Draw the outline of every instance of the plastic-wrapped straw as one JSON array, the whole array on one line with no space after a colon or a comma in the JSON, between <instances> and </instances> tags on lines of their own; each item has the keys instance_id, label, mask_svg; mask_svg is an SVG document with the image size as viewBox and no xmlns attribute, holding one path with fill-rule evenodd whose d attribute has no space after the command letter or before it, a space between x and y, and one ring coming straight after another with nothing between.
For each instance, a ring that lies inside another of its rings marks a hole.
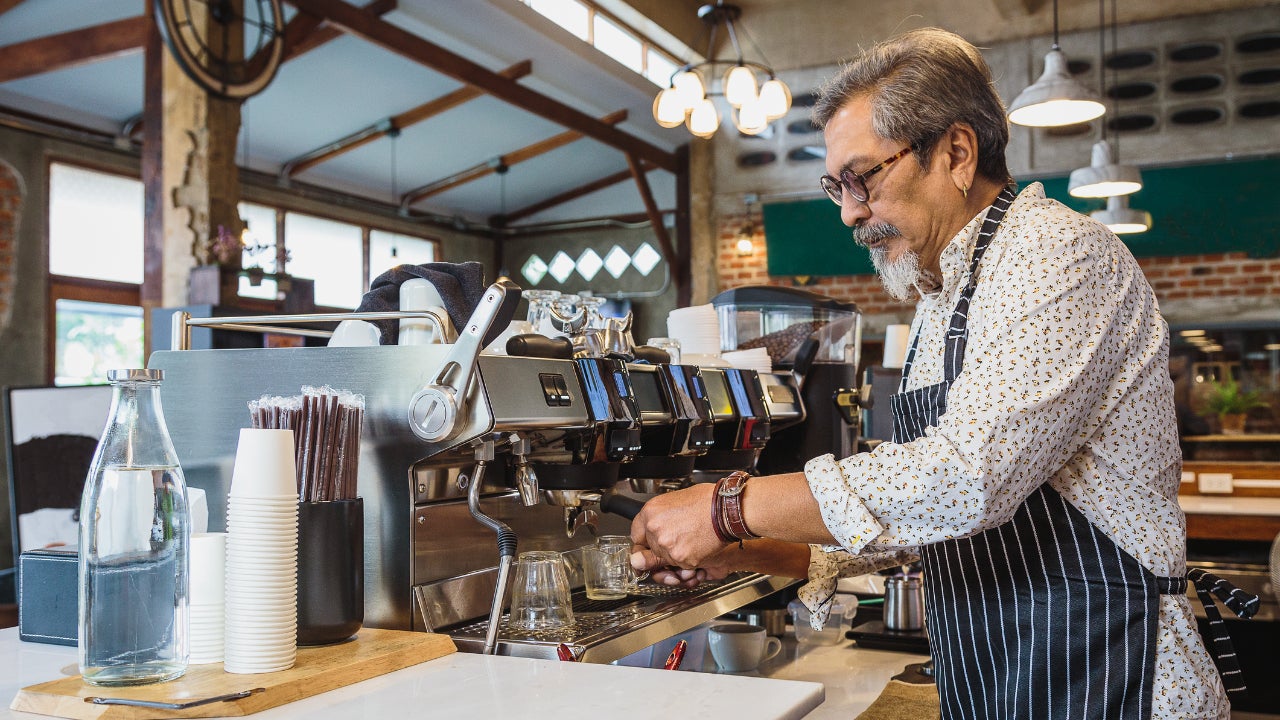
<instances>
[{"instance_id":1,"label":"plastic-wrapped straw","mask_svg":"<svg viewBox=\"0 0 1280 720\"><path fill-rule=\"evenodd\" d=\"M249 403L251 421L254 428L293 429L295 439L295 455L300 499L305 502L329 501L356 497L360 442L364 410L364 399L362 395L329 387L303 386L301 395L288 397L266 395Z\"/></svg>"}]
</instances>

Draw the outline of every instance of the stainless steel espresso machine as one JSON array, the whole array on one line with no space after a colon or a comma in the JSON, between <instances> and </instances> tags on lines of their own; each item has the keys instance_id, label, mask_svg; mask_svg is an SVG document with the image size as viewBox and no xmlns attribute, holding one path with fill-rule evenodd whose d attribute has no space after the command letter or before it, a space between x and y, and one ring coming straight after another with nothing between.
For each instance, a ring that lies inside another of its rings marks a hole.
<instances>
[{"instance_id":1,"label":"stainless steel espresso machine","mask_svg":"<svg viewBox=\"0 0 1280 720\"><path fill-rule=\"evenodd\" d=\"M621 601L587 601L580 589L574 593L576 624L554 634L519 632L503 623L505 574L517 549L567 550L594 541L593 533L629 534L628 513L659 486L637 480L688 483L698 459L723 450L725 465L747 466L766 444L770 425L804 417L798 385L792 375L721 370L710 390L700 368L606 357L486 355L480 352L492 328L506 326L520 289L502 281L491 287L452 345L186 350L193 326L292 332L313 320L420 318L442 329L447 324L430 312L198 319L175 314L172 350L156 352L148 365L167 371L162 393L170 432L189 483L208 492L211 530L222 529L238 430L249 425L247 403L265 394L293 395L304 385L326 385L363 394L366 407L359 462L359 491L365 507L365 615L367 626L450 633L462 650L552 658L563 641L585 661L610 662L782 589L793 580L744 573L690 590L648 585Z\"/></svg>"}]
</instances>

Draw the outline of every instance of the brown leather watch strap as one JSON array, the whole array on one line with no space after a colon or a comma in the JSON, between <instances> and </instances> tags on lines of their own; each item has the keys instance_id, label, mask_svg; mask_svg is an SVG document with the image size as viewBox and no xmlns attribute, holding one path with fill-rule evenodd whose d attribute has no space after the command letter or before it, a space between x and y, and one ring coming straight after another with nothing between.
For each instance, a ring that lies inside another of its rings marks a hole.
<instances>
[{"instance_id":1,"label":"brown leather watch strap","mask_svg":"<svg viewBox=\"0 0 1280 720\"><path fill-rule=\"evenodd\" d=\"M747 525L743 513L742 500L746 485L751 476L743 471L736 471L717 482L717 494L720 498L722 510L722 519L727 534L740 541L746 539L753 539L761 537L751 531Z\"/></svg>"}]
</instances>

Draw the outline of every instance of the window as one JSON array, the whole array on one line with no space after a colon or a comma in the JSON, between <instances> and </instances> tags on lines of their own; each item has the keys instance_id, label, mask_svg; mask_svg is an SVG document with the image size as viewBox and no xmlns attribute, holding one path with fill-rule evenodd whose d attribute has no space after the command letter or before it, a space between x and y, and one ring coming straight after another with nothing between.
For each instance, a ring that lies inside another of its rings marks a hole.
<instances>
[{"instance_id":1,"label":"window","mask_svg":"<svg viewBox=\"0 0 1280 720\"><path fill-rule=\"evenodd\" d=\"M285 223L286 245L290 259L286 267L290 275L315 280L315 301L317 305L344 308L355 308L360 302L363 292L363 280L359 269L363 267L362 228L356 225L297 213L287 213Z\"/></svg>"},{"instance_id":2,"label":"window","mask_svg":"<svg viewBox=\"0 0 1280 720\"><path fill-rule=\"evenodd\" d=\"M644 73L644 63L645 55L643 43L635 36L600 14L596 14L593 23L595 47L637 73Z\"/></svg>"},{"instance_id":3,"label":"window","mask_svg":"<svg viewBox=\"0 0 1280 720\"><path fill-rule=\"evenodd\" d=\"M50 274L140 284L143 278L143 184L137 180L58 163L50 166L49 189L49 266Z\"/></svg>"},{"instance_id":4,"label":"window","mask_svg":"<svg viewBox=\"0 0 1280 720\"><path fill-rule=\"evenodd\" d=\"M535 11L559 25L583 40L590 42L590 9L576 0L528 0L528 5Z\"/></svg>"},{"instance_id":5,"label":"window","mask_svg":"<svg viewBox=\"0 0 1280 720\"><path fill-rule=\"evenodd\" d=\"M658 86L666 87L677 68L681 66L675 57L660 49L649 40L587 0L518 0L532 9L635 72L642 75Z\"/></svg>"},{"instance_id":6,"label":"window","mask_svg":"<svg viewBox=\"0 0 1280 720\"><path fill-rule=\"evenodd\" d=\"M58 385L105 384L107 369L144 366L145 340L140 288L143 276L143 186L138 180L54 162L49 167L49 302L52 309L48 332L52 363L47 371L51 380Z\"/></svg>"},{"instance_id":7,"label":"window","mask_svg":"<svg viewBox=\"0 0 1280 720\"><path fill-rule=\"evenodd\" d=\"M435 244L430 241L415 237L379 230L371 230L369 237L369 279L370 284L379 275L393 267L404 264L418 265L433 262L435 258Z\"/></svg>"},{"instance_id":8,"label":"window","mask_svg":"<svg viewBox=\"0 0 1280 720\"><path fill-rule=\"evenodd\" d=\"M246 221L246 229L242 236L244 247L241 263L244 268L259 266L267 273L275 273L277 269L277 251L276 220L277 212L274 208L243 202L237 208L242 220ZM274 279L263 279L256 287L248 276L239 277L238 294L242 297L258 298L276 301L278 292L277 284Z\"/></svg>"},{"instance_id":9,"label":"window","mask_svg":"<svg viewBox=\"0 0 1280 720\"><path fill-rule=\"evenodd\" d=\"M142 307L63 299L54 302L56 321L54 383L58 385L81 385L105 383L107 370L125 368L140 368L145 366L143 355L144 341Z\"/></svg>"}]
</instances>

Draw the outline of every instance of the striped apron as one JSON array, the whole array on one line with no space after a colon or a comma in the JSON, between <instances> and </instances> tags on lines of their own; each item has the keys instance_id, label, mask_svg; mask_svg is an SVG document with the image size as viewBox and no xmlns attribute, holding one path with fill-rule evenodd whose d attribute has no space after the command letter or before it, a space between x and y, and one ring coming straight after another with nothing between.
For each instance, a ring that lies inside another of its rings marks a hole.
<instances>
[{"instance_id":1,"label":"striped apron","mask_svg":"<svg viewBox=\"0 0 1280 720\"><path fill-rule=\"evenodd\" d=\"M972 536L921 547L926 597L926 618L943 719L1070 718L1146 720L1151 712L1160 594L1185 594L1187 578L1155 577L1046 483L1030 494L1008 523ZM916 440L945 413L947 391L961 371L967 339L967 313L975 289L980 261L1015 194L1010 186L994 202L981 228L972 257L969 280L960 297L946 334L944 382L907 392L906 386L920 336L918 332L906 359L899 392L891 398L894 421L893 443ZM1191 571L1202 600L1215 592L1240 616L1251 615L1259 600L1200 570ZM1212 649L1227 688L1235 699L1244 690L1229 638L1223 643L1215 638ZM1225 629L1211 598L1206 606L1212 628L1225 636Z\"/></svg>"}]
</instances>

